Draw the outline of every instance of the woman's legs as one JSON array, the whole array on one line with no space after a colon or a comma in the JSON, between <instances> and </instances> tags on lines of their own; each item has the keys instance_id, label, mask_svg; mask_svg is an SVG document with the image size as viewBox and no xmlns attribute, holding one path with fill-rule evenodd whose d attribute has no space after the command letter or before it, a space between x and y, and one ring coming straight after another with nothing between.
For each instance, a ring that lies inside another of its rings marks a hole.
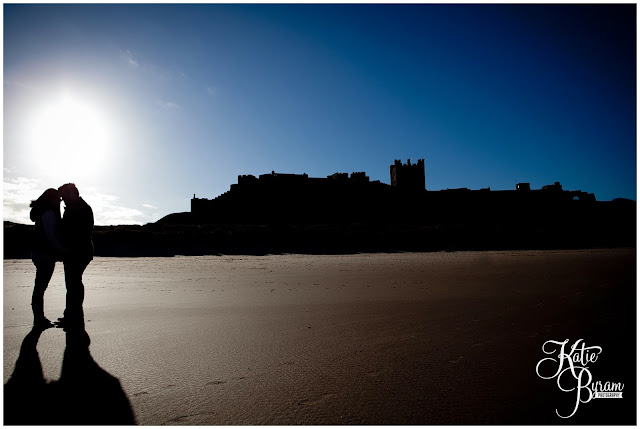
<instances>
[{"instance_id":1,"label":"woman's legs","mask_svg":"<svg viewBox=\"0 0 640 429\"><path fill-rule=\"evenodd\" d=\"M44 315L44 295L54 271L55 267L55 262L39 262L36 266L36 272L35 283L33 292L31 305L34 316L34 325L40 323L47 321L48 322Z\"/></svg>"}]
</instances>

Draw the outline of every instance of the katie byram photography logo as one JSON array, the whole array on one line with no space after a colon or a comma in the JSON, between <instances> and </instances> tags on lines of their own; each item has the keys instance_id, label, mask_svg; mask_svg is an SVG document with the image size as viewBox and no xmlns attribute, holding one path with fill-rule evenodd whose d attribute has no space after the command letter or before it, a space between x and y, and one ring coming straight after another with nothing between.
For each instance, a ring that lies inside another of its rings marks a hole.
<instances>
[{"instance_id":1,"label":"katie byram photography logo","mask_svg":"<svg viewBox=\"0 0 640 429\"><path fill-rule=\"evenodd\" d=\"M558 387L561 391L572 394L574 400L573 409L561 414L557 408L555 413L562 418L569 418L575 415L580 405L589 402L594 399L609 398L622 398L624 383L594 380L591 367L595 364L603 350L600 346L587 346L583 339L578 340L568 347L569 339L563 341L549 340L544 343L542 347L543 354L550 356L540 360L536 366L536 374L543 379L555 379Z\"/></svg>"}]
</instances>

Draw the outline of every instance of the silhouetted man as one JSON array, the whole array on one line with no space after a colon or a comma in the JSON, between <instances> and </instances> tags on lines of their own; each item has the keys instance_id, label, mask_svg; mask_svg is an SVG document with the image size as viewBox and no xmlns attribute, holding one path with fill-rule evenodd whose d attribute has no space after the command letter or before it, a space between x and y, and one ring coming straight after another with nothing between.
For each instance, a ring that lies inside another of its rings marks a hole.
<instances>
[{"instance_id":1,"label":"silhouetted man","mask_svg":"<svg viewBox=\"0 0 640 429\"><path fill-rule=\"evenodd\" d=\"M92 232L94 224L93 210L80 196L75 184L70 183L62 186L57 190L65 204L65 210L62 219L62 238L67 250L63 258L66 288L66 308L64 312L64 318L59 319L58 326L65 328L75 327L84 328L84 322L83 304L84 298L84 286L82 280L83 273L93 257L93 251Z\"/></svg>"}]
</instances>

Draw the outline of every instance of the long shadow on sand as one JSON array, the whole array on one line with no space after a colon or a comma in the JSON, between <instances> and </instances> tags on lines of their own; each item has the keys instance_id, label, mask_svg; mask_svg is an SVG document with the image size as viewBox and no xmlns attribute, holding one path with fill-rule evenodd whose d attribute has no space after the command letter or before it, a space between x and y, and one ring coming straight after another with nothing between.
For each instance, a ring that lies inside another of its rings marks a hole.
<instances>
[{"instance_id":1,"label":"long shadow on sand","mask_svg":"<svg viewBox=\"0 0 640 429\"><path fill-rule=\"evenodd\" d=\"M135 418L129 401L118 379L101 368L94 360L89 351L90 339L85 330L70 331L66 333L66 343L60 379L49 383L44 378L41 362L36 347L43 330L33 329L23 340L14 371L4 387L4 425L26 424L36 425L135 425Z\"/></svg>"}]
</instances>

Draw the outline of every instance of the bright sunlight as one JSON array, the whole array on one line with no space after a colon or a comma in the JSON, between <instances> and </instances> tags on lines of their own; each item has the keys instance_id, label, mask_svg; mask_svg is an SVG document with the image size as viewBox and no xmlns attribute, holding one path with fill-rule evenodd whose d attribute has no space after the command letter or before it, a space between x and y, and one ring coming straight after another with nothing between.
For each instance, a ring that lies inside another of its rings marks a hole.
<instances>
[{"instance_id":1,"label":"bright sunlight","mask_svg":"<svg viewBox=\"0 0 640 429\"><path fill-rule=\"evenodd\" d=\"M63 178L69 181L75 181L86 178L90 175L97 173L101 170L108 155L108 145L109 139L106 119L97 108L84 100L65 94L49 104L45 105L35 116L30 128L31 134L31 149L30 153L43 175Z\"/></svg>"}]
</instances>

